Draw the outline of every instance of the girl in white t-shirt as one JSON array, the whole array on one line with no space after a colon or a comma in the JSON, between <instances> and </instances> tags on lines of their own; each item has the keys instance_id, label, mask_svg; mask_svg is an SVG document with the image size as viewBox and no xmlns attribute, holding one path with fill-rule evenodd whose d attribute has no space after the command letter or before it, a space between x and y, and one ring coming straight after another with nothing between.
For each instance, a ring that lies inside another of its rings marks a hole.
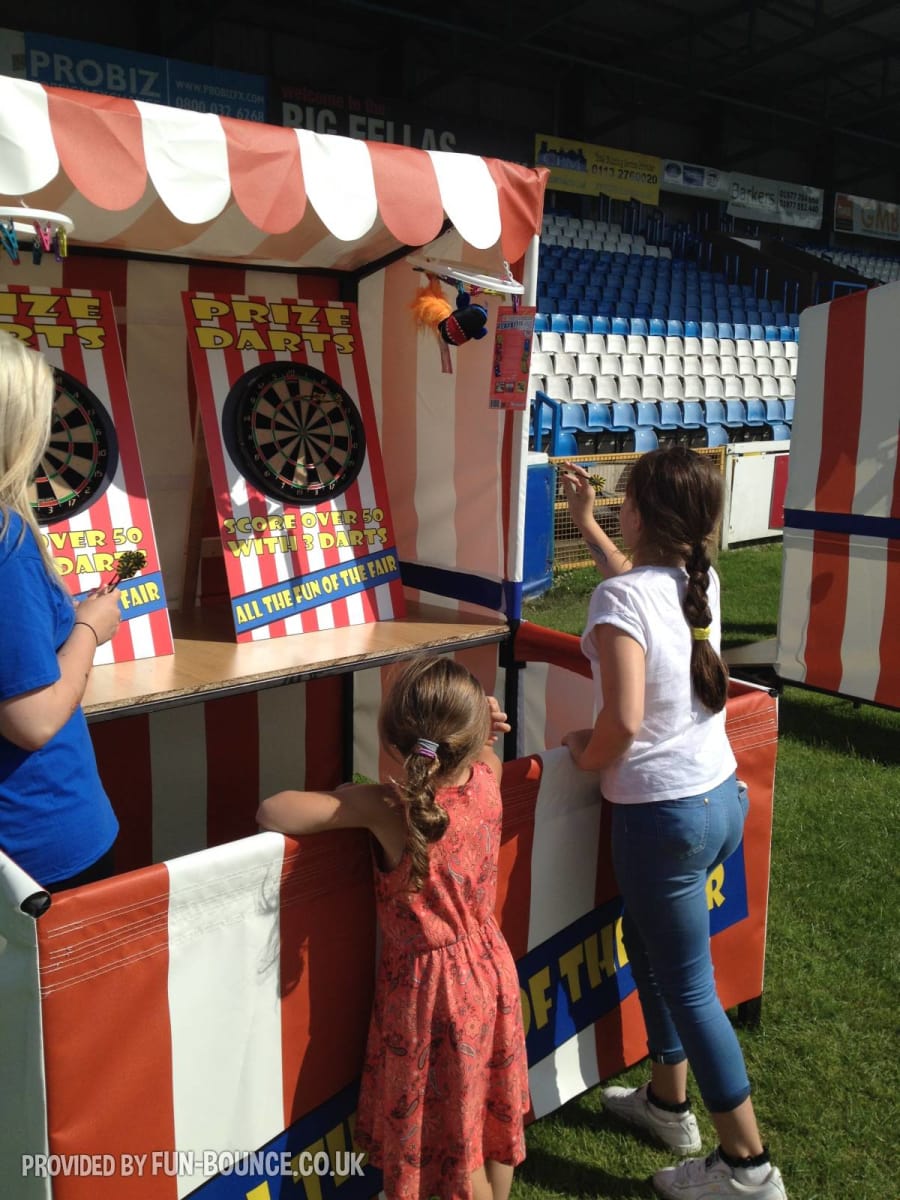
<instances>
[{"instance_id":1,"label":"girl in white t-shirt","mask_svg":"<svg viewBox=\"0 0 900 1200\"><path fill-rule=\"evenodd\" d=\"M784 1184L760 1138L740 1044L716 994L710 950L706 884L709 873L739 846L747 807L746 789L735 779L736 764L725 733L726 669L720 657L719 581L707 554L722 508L722 479L713 461L677 446L641 455L630 473L619 520L630 558L615 546L593 518L594 490L584 470L570 463L562 477L569 510L604 578L592 595L582 646L592 665L597 716L593 729L574 731L563 738L579 768L600 773L604 797L612 804L612 852L618 885L624 901L623 934L648 1033L651 1079L639 1089L609 1088L603 1091L604 1109L669 1148L687 1155L701 1150L699 1129L686 1095L689 1062L721 1143L713 1153L655 1173L656 1193L672 1200L714 1200L718 1197L785 1200Z\"/></svg>"}]
</instances>

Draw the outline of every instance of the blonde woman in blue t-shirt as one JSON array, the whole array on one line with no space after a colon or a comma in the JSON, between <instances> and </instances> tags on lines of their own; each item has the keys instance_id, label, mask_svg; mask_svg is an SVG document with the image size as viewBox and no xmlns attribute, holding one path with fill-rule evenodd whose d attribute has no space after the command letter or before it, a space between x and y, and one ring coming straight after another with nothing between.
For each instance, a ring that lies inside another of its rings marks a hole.
<instances>
[{"instance_id":1,"label":"blonde woman in blue t-shirt","mask_svg":"<svg viewBox=\"0 0 900 1200\"><path fill-rule=\"evenodd\" d=\"M113 872L112 848L119 826L99 778L81 703L97 646L109 640L118 628L120 616L116 591L94 593L76 606L61 584L34 517L29 500L33 478L49 438L54 394L53 372L44 357L0 329L0 848L44 887L52 892L92 881Z\"/></svg>"},{"instance_id":2,"label":"blonde woman in blue t-shirt","mask_svg":"<svg viewBox=\"0 0 900 1200\"><path fill-rule=\"evenodd\" d=\"M727 671L720 657L720 590L708 550L722 510L721 474L710 460L679 446L642 455L632 467L619 517L626 556L593 519L594 490L585 471L570 463L562 477L569 510L604 578L592 595L582 646L592 665L597 715L593 729L573 731L563 738L579 768L600 772L604 797L612 806L612 851L617 880L624 902L623 934L647 1029L652 1078L640 1089L608 1088L602 1093L605 1110L683 1156L701 1151L700 1131L686 1095L689 1063L720 1140L715 1152L657 1172L653 1181L657 1194L670 1200L715 1200L720 1197L754 1200L786 1200L784 1184L759 1136L742 1049L716 994L710 950L706 884L709 873L736 849L741 837L748 802L725 731Z\"/></svg>"}]
</instances>

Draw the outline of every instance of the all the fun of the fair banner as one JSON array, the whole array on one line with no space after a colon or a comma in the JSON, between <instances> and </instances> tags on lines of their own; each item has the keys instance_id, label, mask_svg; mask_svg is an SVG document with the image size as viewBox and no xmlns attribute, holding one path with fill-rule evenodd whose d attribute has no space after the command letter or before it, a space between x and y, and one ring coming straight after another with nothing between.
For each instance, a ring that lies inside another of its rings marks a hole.
<instances>
[{"instance_id":1,"label":"all the fun of the fair banner","mask_svg":"<svg viewBox=\"0 0 900 1200\"><path fill-rule=\"evenodd\" d=\"M33 505L43 537L72 596L79 597L116 579L124 552L140 553L142 562L135 576L119 584L119 599L123 620L114 638L96 650L94 664L121 662L172 654L173 644L166 597L143 475L112 300L108 292L8 285L0 286L0 329L17 337L42 353L55 370L56 388L50 439L35 475Z\"/></svg>"},{"instance_id":2,"label":"all the fun of the fair banner","mask_svg":"<svg viewBox=\"0 0 900 1200\"><path fill-rule=\"evenodd\" d=\"M260 298L195 292L183 294L191 359L208 454L237 641L249 641L389 619L404 614L404 601L371 393L355 305L336 301L286 299L276 302Z\"/></svg>"}]
</instances>

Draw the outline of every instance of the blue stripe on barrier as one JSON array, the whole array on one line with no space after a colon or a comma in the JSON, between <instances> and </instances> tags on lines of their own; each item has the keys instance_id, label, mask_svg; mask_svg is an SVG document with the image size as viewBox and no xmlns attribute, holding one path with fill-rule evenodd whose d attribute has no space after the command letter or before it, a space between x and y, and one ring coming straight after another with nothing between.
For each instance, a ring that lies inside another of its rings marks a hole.
<instances>
[{"instance_id":1,"label":"blue stripe on barrier","mask_svg":"<svg viewBox=\"0 0 900 1200\"><path fill-rule=\"evenodd\" d=\"M802 529L818 532L829 532L859 536L866 536L887 539L900 539L900 519L894 518L825 512L816 512L794 509L784 509L784 528Z\"/></svg>"},{"instance_id":2,"label":"blue stripe on barrier","mask_svg":"<svg viewBox=\"0 0 900 1200\"><path fill-rule=\"evenodd\" d=\"M404 585L435 594L475 604L504 614L512 621L521 617L522 582L492 580L473 574L406 561L400 561L401 578Z\"/></svg>"}]
</instances>

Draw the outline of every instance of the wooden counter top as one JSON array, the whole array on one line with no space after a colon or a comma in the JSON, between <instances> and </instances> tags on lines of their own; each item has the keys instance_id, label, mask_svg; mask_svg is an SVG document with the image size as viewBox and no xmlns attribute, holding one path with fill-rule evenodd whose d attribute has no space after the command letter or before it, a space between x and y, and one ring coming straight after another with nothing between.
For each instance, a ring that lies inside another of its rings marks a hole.
<instances>
[{"instance_id":1,"label":"wooden counter top","mask_svg":"<svg viewBox=\"0 0 900 1200\"><path fill-rule=\"evenodd\" d=\"M472 645L501 642L510 635L505 619L490 615L457 614L435 606L408 603L405 618L240 644L235 643L230 609L198 609L188 614L172 613L175 652L173 656L100 666L92 671L82 706L90 721L105 720L328 675L381 666L420 650L446 652Z\"/></svg>"}]
</instances>

